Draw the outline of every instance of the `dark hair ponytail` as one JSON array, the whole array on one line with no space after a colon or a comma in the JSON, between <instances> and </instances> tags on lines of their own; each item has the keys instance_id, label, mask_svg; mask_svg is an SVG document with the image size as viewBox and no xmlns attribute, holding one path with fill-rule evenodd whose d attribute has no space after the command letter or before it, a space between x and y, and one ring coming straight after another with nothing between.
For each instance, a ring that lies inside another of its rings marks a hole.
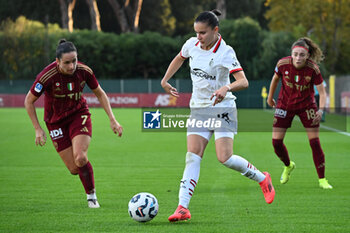
<instances>
[{"instance_id":1,"label":"dark hair ponytail","mask_svg":"<svg viewBox=\"0 0 350 233\"><path fill-rule=\"evenodd\" d=\"M195 22L207 23L211 28L216 28L214 27L219 26L219 20L218 16L222 15L221 14L221 12L219 10L215 9L211 11L206 11L199 14L197 18L196 17Z\"/></svg>"},{"instance_id":2,"label":"dark hair ponytail","mask_svg":"<svg viewBox=\"0 0 350 233\"><path fill-rule=\"evenodd\" d=\"M56 49L56 58L60 59L61 58L63 53L76 52L77 52L77 50L73 43L63 38L64 39L60 39L58 45Z\"/></svg>"}]
</instances>

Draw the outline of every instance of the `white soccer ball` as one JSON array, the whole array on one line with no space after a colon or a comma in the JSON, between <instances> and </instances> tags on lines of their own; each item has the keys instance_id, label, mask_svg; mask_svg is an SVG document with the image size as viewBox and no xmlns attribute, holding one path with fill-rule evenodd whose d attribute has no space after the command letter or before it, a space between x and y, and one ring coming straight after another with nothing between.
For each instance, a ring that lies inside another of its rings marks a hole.
<instances>
[{"instance_id":1,"label":"white soccer ball","mask_svg":"<svg viewBox=\"0 0 350 233\"><path fill-rule=\"evenodd\" d=\"M133 196L129 202L128 207L129 215L136 221L142 222L146 222L151 220L157 215L159 206L157 200L155 196L149 193L145 192L141 192Z\"/></svg>"}]
</instances>

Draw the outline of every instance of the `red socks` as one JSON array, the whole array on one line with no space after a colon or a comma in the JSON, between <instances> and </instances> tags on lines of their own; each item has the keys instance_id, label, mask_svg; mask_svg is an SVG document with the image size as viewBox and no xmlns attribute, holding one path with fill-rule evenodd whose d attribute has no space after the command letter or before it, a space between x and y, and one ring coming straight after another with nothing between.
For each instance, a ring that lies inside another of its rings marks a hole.
<instances>
[{"instance_id":1,"label":"red socks","mask_svg":"<svg viewBox=\"0 0 350 233\"><path fill-rule=\"evenodd\" d=\"M317 171L318 176L320 179L325 177L325 157L323 151L321 147L319 138L316 138L309 140L312 151L314 163ZM284 144L282 139L272 139L273 145L275 152L280 159L285 165L285 166L289 166L290 165L290 161L289 157L288 152Z\"/></svg>"},{"instance_id":2,"label":"red socks","mask_svg":"<svg viewBox=\"0 0 350 233\"><path fill-rule=\"evenodd\" d=\"M285 165L285 166L289 166L290 165L290 161L287 149L284 144L283 141L283 139L272 139L272 143L274 148L274 150L276 154Z\"/></svg>"},{"instance_id":3,"label":"red socks","mask_svg":"<svg viewBox=\"0 0 350 233\"><path fill-rule=\"evenodd\" d=\"M314 163L318 174L318 176L320 179L325 177L325 157L323 151L321 147L319 138L314 138L310 140L309 140L312 150Z\"/></svg>"},{"instance_id":4,"label":"red socks","mask_svg":"<svg viewBox=\"0 0 350 233\"><path fill-rule=\"evenodd\" d=\"M95 187L94 182L93 169L89 161L88 162L85 166L77 168L79 169L79 176L84 187L86 194L89 194L93 192Z\"/></svg>"}]
</instances>

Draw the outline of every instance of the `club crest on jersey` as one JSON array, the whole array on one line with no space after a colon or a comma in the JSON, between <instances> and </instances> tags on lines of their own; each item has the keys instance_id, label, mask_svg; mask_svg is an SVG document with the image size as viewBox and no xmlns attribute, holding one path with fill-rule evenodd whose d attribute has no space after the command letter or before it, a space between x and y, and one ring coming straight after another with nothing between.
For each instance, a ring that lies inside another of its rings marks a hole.
<instances>
[{"instance_id":1,"label":"club crest on jersey","mask_svg":"<svg viewBox=\"0 0 350 233\"><path fill-rule=\"evenodd\" d=\"M80 84L81 88L83 88L84 87L86 82L84 81L83 80Z\"/></svg>"},{"instance_id":2,"label":"club crest on jersey","mask_svg":"<svg viewBox=\"0 0 350 233\"><path fill-rule=\"evenodd\" d=\"M69 91L72 91L74 88L74 83L67 83L67 87Z\"/></svg>"},{"instance_id":3,"label":"club crest on jersey","mask_svg":"<svg viewBox=\"0 0 350 233\"><path fill-rule=\"evenodd\" d=\"M209 66L212 66L214 62L213 58L212 58L209 63Z\"/></svg>"},{"instance_id":4,"label":"club crest on jersey","mask_svg":"<svg viewBox=\"0 0 350 233\"><path fill-rule=\"evenodd\" d=\"M300 76L299 75L295 75L294 80L295 78L295 82L299 82L300 78Z\"/></svg>"},{"instance_id":5,"label":"club crest on jersey","mask_svg":"<svg viewBox=\"0 0 350 233\"><path fill-rule=\"evenodd\" d=\"M309 82L311 81L311 77L310 76L306 76L305 79L308 83Z\"/></svg>"}]
</instances>

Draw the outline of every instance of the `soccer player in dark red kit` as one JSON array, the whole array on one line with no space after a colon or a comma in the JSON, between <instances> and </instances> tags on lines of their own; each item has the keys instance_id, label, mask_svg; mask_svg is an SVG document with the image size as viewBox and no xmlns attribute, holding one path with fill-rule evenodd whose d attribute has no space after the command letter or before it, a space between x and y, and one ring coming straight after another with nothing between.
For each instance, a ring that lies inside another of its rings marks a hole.
<instances>
[{"instance_id":1,"label":"soccer player in dark red kit","mask_svg":"<svg viewBox=\"0 0 350 233\"><path fill-rule=\"evenodd\" d=\"M25 106L29 116L35 129L35 144L42 146L46 144L46 135L38 120L34 104L41 95L45 92L44 105L44 120L55 148L68 169L74 175L79 175L87 195L88 207L93 208L100 208L95 190L94 178L92 166L88 160L87 153L92 134L92 127L90 113L86 101L81 94L86 83L96 96L110 119L110 126L115 134L122 135L123 129L116 119L112 111L108 98L106 94L99 84L92 70L84 64L78 61L76 48L72 42L61 39L56 50L56 61L49 65L37 75L36 79L25 99Z\"/></svg>"},{"instance_id":2,"label":"soccer player in dark red kit","mask_svg":"<svg viewBox=\"0 0 350 233\"><path fill-rule=\"evenodd\" d=\"M290 160L287 149L283 142L287 129L291 127L292 121L295 115L298 115L302 123L306 130L310 145L312 150L313 158L319 179L319 186L324 189L332 189L332 187L325 178L325 157L319 139L319 128L326 102L326 94L322 76L317 64L323 60L323 54L319 46L307 37L303 37L294 42L291 49L291 56L285 57L279 60L275 69L275 73L270 84L270 89L267 102L270 106L276 108L274 118L272 140L274 149L276 154L285 165L280 181L283 185L288 182L291 173L296 166L294 162ZM282 83L278 98L277 105L273 98L277 85L281 78ZM316 105L314 95L314 85L316 85L320 98L319 109Z\"/></svg>"}]
</instances>

